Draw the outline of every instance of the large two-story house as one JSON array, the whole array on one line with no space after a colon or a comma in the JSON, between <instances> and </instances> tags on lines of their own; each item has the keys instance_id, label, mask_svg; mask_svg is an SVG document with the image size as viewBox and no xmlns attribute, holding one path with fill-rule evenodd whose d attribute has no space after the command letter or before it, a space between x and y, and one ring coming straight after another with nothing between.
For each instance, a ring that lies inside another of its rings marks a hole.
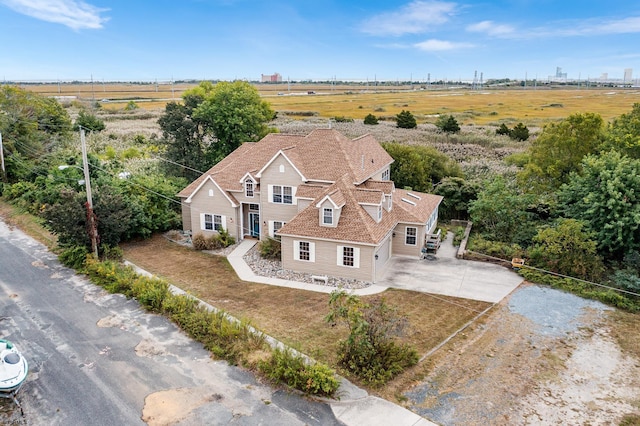
<instances>
[{"instance_id":1,"label":"large two-story house","mask_svg":"<svg viewBox=\"0 0 640 426\"><path fill-rule=\"evenodd\" d=\"M248 237L262 239L270 237L280 239L282 247L282 268L319 275L336 276L372 282L380 279L392 255L420 256L426 235L433 232L437 224L440 196L396 188L390 178L390 166L393 160L371 135L350 139L333 129L318 129L307 135L270 134L256 143L245 143L181 191L183 229L195 233L212 234L224 228L238 241Z\"/></svg>"}]
</instances>

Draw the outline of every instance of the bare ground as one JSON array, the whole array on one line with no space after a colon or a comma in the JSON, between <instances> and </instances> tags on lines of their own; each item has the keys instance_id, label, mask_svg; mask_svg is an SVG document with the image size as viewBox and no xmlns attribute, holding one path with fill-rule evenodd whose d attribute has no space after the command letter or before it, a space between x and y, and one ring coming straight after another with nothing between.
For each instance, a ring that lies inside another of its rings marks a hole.
<instances>
[{"instance_id":1,"label":"bare ground","mask_svg":"<svg viewBox=\"0 0 640 426\"><path fill-rule=\"evenodd\" d=\"M504 301L483 322L472 327L451 342L431 359L431 367L427 376L405 394L408 408L442 425L555 425L559 424L582 425L640 424L640 362L634 354L622 350L614 336L618 323L611 318L616 312L603 306L571 296L569 310L574 310L568 316L552 307L545 311L544 302L532 320L529 314L517 312L510 301ZM548 289L547 297L555 297L555 290ZM530 296L524 303L532 303ZM575 312L576 302L581 308ZM540 317L547 323L540 324Z\"/></svg>"}]
</instances>

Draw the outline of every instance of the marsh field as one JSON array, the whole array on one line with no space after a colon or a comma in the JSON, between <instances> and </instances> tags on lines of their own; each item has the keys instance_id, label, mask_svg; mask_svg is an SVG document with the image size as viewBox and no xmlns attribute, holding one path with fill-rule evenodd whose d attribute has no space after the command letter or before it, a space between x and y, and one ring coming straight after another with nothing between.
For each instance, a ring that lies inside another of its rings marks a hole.
<instances>
[{"instance_id":1,"label":"marsh field","mask_svg":"<svg viewBox=\"0 0 640 426\"><path fill-rule=\"evenodd\" d=\"M555 87L543 86L536 87L482 88L477 90L451 85L376 85L372 82L355 85L335 84L284 83L256 84L258 90L279 114L294 117L345 117L362 120L369 112L380 118L390 120L402 110L409 110L415 115L419 123L432 123L441 114L453 114L462 125L498 125L502 123L509 125L521 122L530 127L538 127L550 120L560 119L577 112L594 112L609 120L630 110L633 104L640 101L640 88L606 88L562 86ZM99 102L103 108L110 110L123 109L131 99L142 109L149 110L163 109L167 101L179 100L183 91L193 87L196 83L157 84L153 83L107 83L96 82L71 84L26 84L21 87L48 96L63 96L78 100Z\"/></svg>"}]
</instances>

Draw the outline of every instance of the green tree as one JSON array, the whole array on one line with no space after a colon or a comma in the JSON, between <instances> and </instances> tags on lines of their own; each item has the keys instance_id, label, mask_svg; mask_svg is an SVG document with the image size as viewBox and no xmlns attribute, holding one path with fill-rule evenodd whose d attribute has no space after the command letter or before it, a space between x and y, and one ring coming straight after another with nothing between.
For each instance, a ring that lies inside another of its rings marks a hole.
<instances>
[{"instance_id":1,"label":"green tree","mask_svg":"<svg viewBox=\"0 0 640 426\"><path fill-rule=\"evenodd\" d=\"M439 207L439 216L443 219L456 219L465 220L469 218L469 214L468 210L471 202L477 199L479 189L477 184L467 181L460 177L444 177L441 181L435 188L434 193L445 197Z\"/></svg>"},{"instance_id":2,"label":"green tree","mask_svg":"<svg viewBox=\"0 0 640 426\"><path fill-rule=\"evenodd\" d=\"M527 210L533 199L532 195L522 194L514 183L506 180L501 176L486 185L484 189L479 192L477 199L470 202L469 213L474 225L492 239L503 242L519 242L531 238L527 234L531 228L531 215Z\"/></svg>"},{"instance_id":3,"label":"green tree","mask_svg":"<svg viewBox=\"0 0 640 426\"><path fill-rule=\"evenodd\" d=\"M632 158L640 159L640 103L635 103L632 108L632 111L617 118L608 126L606 138L608 147L619 151Z\"/></svg>"},{"instance_id":4,"label":"green tree","mask_svg":"<svg viewBox=\"0 0 640 426\"><path fill-rule=\"evenodd\" d=\"M614 151L599 155L588 155L582 162L581 171L572 174L568 183L561 188L560 200L565 216L584 221L589 230L594 234L601 254L607 258L621 260L625 254L640 249L640 177L640 160L630 158Z\"/></svg>"},{"instance_id":5,"label":"green tree","mask_svg":"<svg viewBox=\"0 0 640 426\"><path fill-rule=\"evenodd\" d=\"M364 124L369 125L377 125L378 123L378 118L374 115L370 113L364 118Z\"/></svg>"},{"instance_id":6,"label":"green tree","mask_svg":"<svg viewBox=\"0 0 640 426\"><path fill-rule=\"evenodd\" d=\"M6 169L9 178L13 181L26 177L20 170L28 170L33 167L28 161L37 159L66 140L71 129L71 120L65 109L54 99L44 97L32 92L8 85L0 85L0 131L3 137L3 145L5 152Z\"/></svg>"},{"instance_id":7,"label":"green tree","mask_svg":"<svg viewBox=\"0 0 640 426\"><path fill-rule=\"evenodd\" d=\"M530 135L529 130L524 124L520 122L512 129L510 130L508 134L511 139L521 141L526 141L529 137Z\"/></svg>"},{"instance_id":8,"label":"green tree","mask_svg":"<svg viewBox=\"0 0 640 426\"><path fill-rule=\"evenodd\" d=\"M128 102L124 109L126 110L124 111L133 111L139 109L139 107L137 103L134 101L132 100Z\"/></svg>"},{"instance_id":9,"label":"green tree","mask_svg":"<svg viewBox=\"0 0 640 426\"><path fill-rule=\"evenodd\" d=\"M204 101L205 89L199 86L198 90L186 91L183 95L183 103L171 102L167 103L164 114L159 118L158 123L163 133L162 142L166 151L164 155L174 163L163 163L163 168L168 174L193 180L199 176L213 164L206 158L205 125L199 118L194 117L194 110Z\"/></svg>"},{"instance_id":10,"label":"green tree","mask_svg":"<svg viewBox=\"0 0 640 426\"><path fill-rule=\"evenodd\" d=\"M193 116L204 124L205 130L212 140L208 148L208 156L215 162L219 161L237 148L244 142L258 141L272 130L266 124L274 118L275 114L268 103L261 98L256 88L246 81L218 82L194 112Z\"/></svg>"},{"instance_id":11,"label":"green tree","mask_svg":"<svg viewBox=\"0 0 640 426\"><path fill-rule=\"evenodd\" d=\"M591 238L591 234L586 228L583 222L573 219L560 219L551 226L540 228L533 239L533 245L529 252L530 262L537 267L554 272L588 280L595 280L599 279L604 269L603 263L597 252L596 242Z\"/></svg>"},{"instance_id":12,"label":"green tree","mask_svg":"<svg viewBox=\"0 0 640 426\"><path fill-rule=\"evenodd\" d=\"M567 182L571 173L580 169L582 160L585 155L598 152L602 148L604 140L604 123L600 115L592 113L576 113L556 123L551 123L545 126L541 134L533 141L529 151L528 162L518 176L519 181L522 185L540 193L554 191Z\"/></svg>"},{"instance_id":13,"label":"green tree","mask_svg":"<svg viewBox=\"0 0 640 426\"><path fill-rule=\"evenodd\" d=\"M400 345L395 341L396 337L402 336L408 326L408 321L406 317L399 314L396 308L391 307L385 303L383 299L378 299L370 303L363 302L358 296L349 294L341 290L332 292L329 303L330 312L324 319L332 325L341 324L346 325L350 333L347 339L340 342L338 352L339 363L345 368L372 385L380 386L418 361L418 355L415 349L405 344Z\"/></svg>"},{"instance_id":14,"label":"green tree","mask_svg":"<svg viewBox=\"0 0 640 426\"><path fill-rule=\"evenodd\" d=\"M103 121L93 114L85 110L81 110L75 122L75 127L78 131L81 127L89 131L99 132L105 129L105 125Z\"/></svg>"},{"instance_id":15,"label":"green tree","mask_svg":"<svg viewBox=\"0 0 640 426\"><path fill-rule=\"evenodd\" d=\"M417 127L417 123L415 118L412 113L408 111L403 110L396 115L397 128L402 128L411 129Z\"/></svg>"},{"instance_id":16,"label":"green tree","mask_svg":"<svg viewBox=\"0 0 640 426\"><path fill-rule=\"evenodd\" d=\"M509 136L510 134L510 129L505 125L507 124L502 123L496 130L496 134L499 135L505 135Z\"/></svg>"},{"instance_id":17,"label":"green tree","mask_svg":"<svg viewBox=\"0 0 640 426\"><path fill-rule=\"evenodd\" d=\"M462 171L456 162L434 148L419 145L413 146L405 145L397 143L382 143L383 148L389 153L394 160L390 168L391 178L397 187L410 187L416 191L427 192L431 190L433 182L438 182L448 176L462 176Z\"/></svg>"},{"instance_id":18,"label":"green tree","mask_svg":"<svg viewBox=\"0 0 640 426\"><path fill-rule=\"evenodd\" d=\"M435 126L441 131L447 133L456 133L460 131L460 127L457 121L453 115L444 116L446 115L440 115L436 121Z\"/></svg>"}]
</instances>

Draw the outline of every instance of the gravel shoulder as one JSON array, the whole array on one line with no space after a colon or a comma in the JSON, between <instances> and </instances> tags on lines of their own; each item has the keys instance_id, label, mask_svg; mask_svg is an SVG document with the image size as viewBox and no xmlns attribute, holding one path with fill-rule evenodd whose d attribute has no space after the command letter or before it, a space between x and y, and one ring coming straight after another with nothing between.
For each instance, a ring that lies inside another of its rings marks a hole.
<instances>
[{"instance_id":1,"label":"gravel shoulder","mask_svg":"<svg viewBox=\"0 0 640 426\"><path fill-rule=\"evenodd\" d=\"M615 326L610 317L612 309L596 302L586 300L560 291L533 285L524 285L495 308L489 317L466 331L432 358L432 368L424 380L405 393L408 407L417 413L441 425L534 425L579 424L600 425L619 424L625 416L640 419L640 360L623 353L611 334L611 328Z\"/></svg>"}]
</instances>

